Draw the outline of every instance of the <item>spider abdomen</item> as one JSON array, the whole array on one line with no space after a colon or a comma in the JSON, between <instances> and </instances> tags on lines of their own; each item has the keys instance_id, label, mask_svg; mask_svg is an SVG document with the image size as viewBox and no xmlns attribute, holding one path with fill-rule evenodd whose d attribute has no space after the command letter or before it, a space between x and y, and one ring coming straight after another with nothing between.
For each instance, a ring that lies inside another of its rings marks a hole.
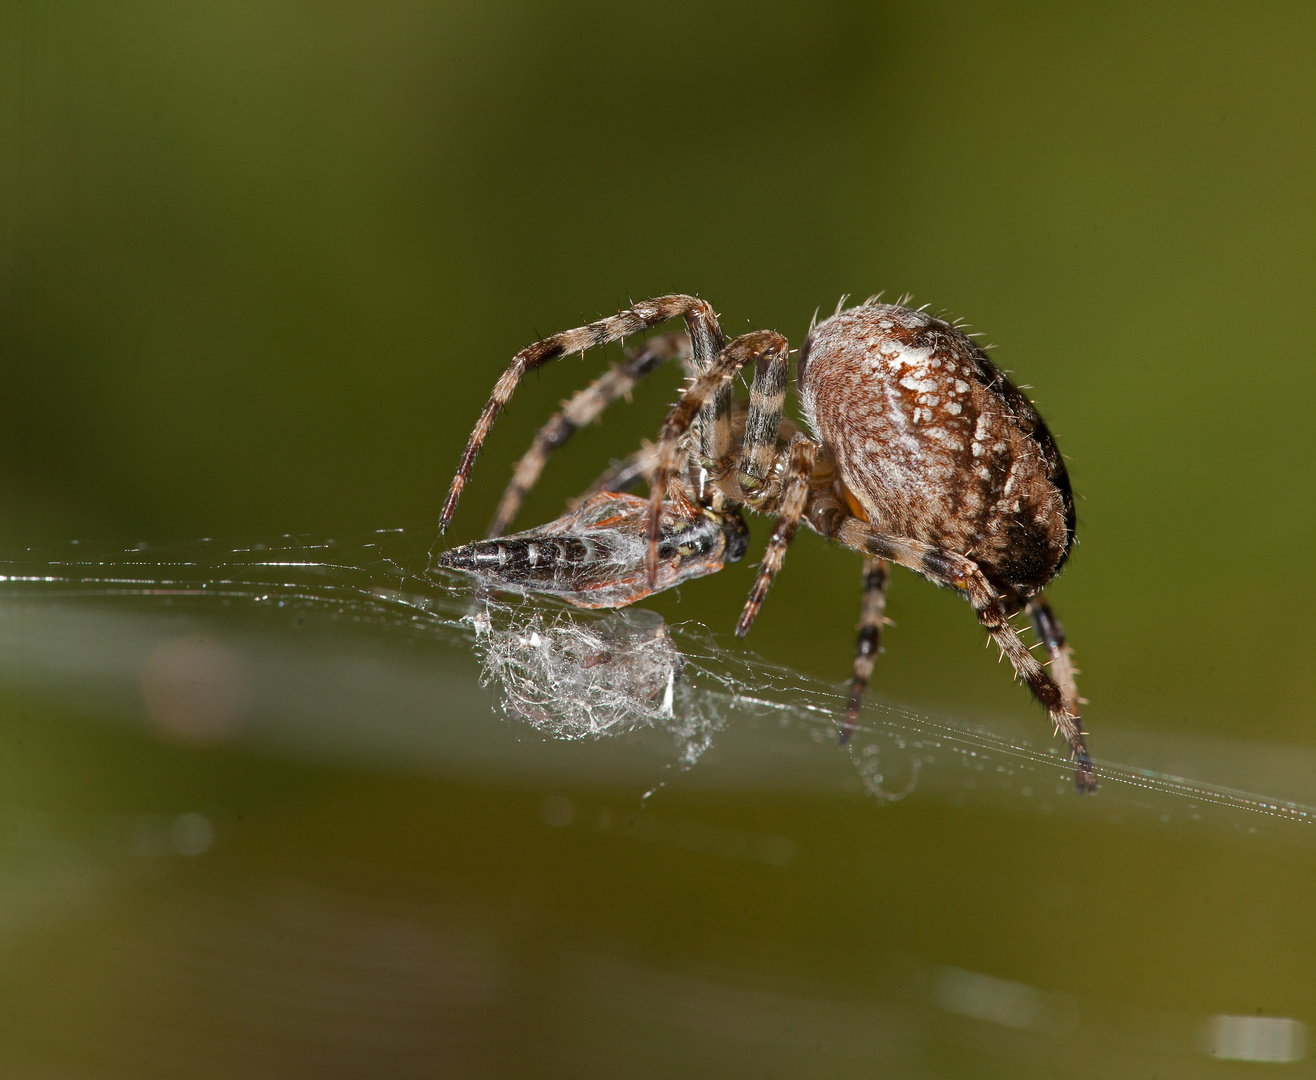
<instances>
[{"instance_id":1,"label":"spider abdomen","mask_svg":"<svg viewBox=\"0 0 1316 1080\"><path fill-rule=\"evenodd\" d=\"M964 333L927 313L893 305L871 304L844 311L814 327L799 352L799 384L809 425L834 460L840 481L877 531L971 557L995 586L1020 597L1032 596L1056 575L1073 541L1074 510L1067 475L1056 445L1032 404Z\"/></svg>"}]
</instances>

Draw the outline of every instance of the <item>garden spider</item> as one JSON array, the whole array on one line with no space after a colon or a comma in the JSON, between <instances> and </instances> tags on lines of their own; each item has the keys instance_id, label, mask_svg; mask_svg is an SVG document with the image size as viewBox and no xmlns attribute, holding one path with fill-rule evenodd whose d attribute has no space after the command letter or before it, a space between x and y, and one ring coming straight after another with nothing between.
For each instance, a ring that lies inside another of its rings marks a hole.
<instances>
[{"instance_id":1,"label":"garden spider","mask_svg":"<svg viewBox=\"0 0 1316 1080\"><path fill-rule=\"evenodd\" d=\"M735 632L748 632L800 522L865 556L862 614L842 741L854 726L876 657L884 614L888 563L904 566L968 599L980 622L1069 743L1079 791L1095 789L1069 647L1041 591L1059 572L1073 545L1075 512L1066 469L1051 435L1032 404L963 331L923 311L869 300L812 326L798 355L797 380L811 439L783 414L789 362L788 340L773 331L752 331L726 343L712 306L694 296L669 295L639 303L609 318L546 338L520 351L497 383L468 441L439 520L446 530L481 444L524 373L549 361L683 318L688 331L655 338L570 400L542 429L519 463L485 540L442 553L436 565L475 573L494 583L555 593L582 607L618 607L740 559L748 546L742 509L776 516L776 524ZM501 538L552 450L667 359L681 359L690 383L662 425L658 441L604 474L573 511L544 528ZM1008 619L1026 609L1051 671L1034 657ZM755 369L748 402L733 399L732 380L751 363ZM650 485L647 501L622 492L643 479Z\"/></svg>"}]
</instances>

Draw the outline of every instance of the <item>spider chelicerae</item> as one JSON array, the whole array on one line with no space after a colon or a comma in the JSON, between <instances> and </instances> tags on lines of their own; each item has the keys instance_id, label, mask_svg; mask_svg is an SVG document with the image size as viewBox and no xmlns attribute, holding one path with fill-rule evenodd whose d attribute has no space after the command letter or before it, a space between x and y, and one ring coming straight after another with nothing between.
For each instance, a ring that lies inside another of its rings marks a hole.
<instances>
[{"instance_id":1,"label":"spider chelicerae","mask_svg":"<svg viewBox=\"0 0 1316 1080\"><path fill-rule=\"evenodd\" d=\"M654 337L570 400L542 427L516 469L485 539L440 554L436 565L473 573L492 583L556 594L581 607L620 607L743 558L749 542L742 510L776 516L775 526L735 632L747 633L800 523L865 556L858 643L841 739L853 730L878 650L889 564L896 563L961 594L1070 746L1079 791L1095 789L1069 647L1042 591L1058 574L1074 543L1075 510L1065 465L1050 433L1031 402L957 326L917 309L870 300L812 325L797 357L797 381L810 436L783 414L789 367L789 342L775 331L751 331L727 343L711 305L695 296L669 295L635 304L617 315L543 339L520 351L497 383L468 441L439 520L445 531L482 443L526 370L683 318L687 330ZM689 384L660 429L659 438L609 469L563 518L539 529L503 536L552 451L668 359L682 362ZM1010 618L1025 610L1049 662L1044 666L1025 645ZM748 402L733 397L733 379L746 366L754 368ZM643 481L649 485L647 500L626 493Z\"/></svg>"}]
</instances>

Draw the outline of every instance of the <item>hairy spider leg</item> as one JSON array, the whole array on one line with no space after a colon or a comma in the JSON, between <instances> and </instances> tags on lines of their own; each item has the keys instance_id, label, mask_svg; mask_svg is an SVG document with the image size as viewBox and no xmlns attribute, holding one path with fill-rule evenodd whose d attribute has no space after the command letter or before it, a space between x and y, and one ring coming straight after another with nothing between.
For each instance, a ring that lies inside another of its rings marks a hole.
<instances>
[{"instance_id":1,"label":"hairy spider leg","mask_svg":"<svg viewBox=\"0 0 1316 1080\"><path fill-rule=\"evenodd\" d=\"M524 373L561 356L584 351L650 328L677 317L685 319L690 334L695 368L705 371L723 351L723 335L712 307L698 298L679 293L641 302L608 318L545 338L519 351L496 384L469 438L439 519L439 533L446 532L476 457L498 414L508 402ZM710 414L721 401L715 395L709 402ZM712 443L711 431L714 426L710 415L709 432L700 433ZM726 395L729 407L729 386Z\"/></svg>"},{"instance_id":2,"label":"hairy spider leg","mask_svg":"<svg viewBox=\"0 0 1316 1080\"><path fill-rule=\"evenodd\" d=\"M870 556L865 558L863 566L864 589L857 633L856 651L850 690L839 742L844 745L853 733L880 646L881 631L885 623L886 589L889 571L888 564L884 559Z\"/></svg>"},{"instance_id":3,"label":"hairy spider leg","mask_svg":"<svg viewBox=\"0 0 1316 1080\"><path fill-rule=\"evenodd\" d=\"M748 495L755 495L765 487L777 456L777 441L783 413L789 366L789 352L774 350L759 357L752 384L739 462L739 486Z\"/></svg>"},{"instance_id":4,"label":"hairy spider leg","mask_svg":"<svg viewBox=\"0 0 1316 1080\"><path fill-rule=\"evenodd\" d=\"M743 638L750 628L773 581L782 566L787 549L796 532L807 503L810 479L818 452L818 446L802 435L797 435L790 444L788 461L778 501L777 520L759 569L736 628L736 635Z\"/></svg>"},{"instance_id":5,"label":"hairy spider leg","mask_svg":"<svg viewBox=\"0 0 1316 1080\"><path fill-rule=\"evenodd\" d=\"M585 492L568 500L568 507L573 508L594 495L603 492L622 492L631 490L642 482L651 486L656 465L657 446L645 440L641 440L641 447L620 461L615 462L600 474ZM714 486L709 492L711 508L724 513L732 512L737 503L725 497ZM748 403L733 398L729 406L734 425L736 415L747 413ZM782 431L789 433L796 431L795 424L783 419L778 438L784 437Z\"/></svg>"},{"instance_id":6,"label":"hairy spider leg","mask_svg":"<svg viewBox=\"0 0 1316 1080\"><path fill-rule=\"evenodd\" d=\"M653 444L643 440L641 447L620 461L613 464L601 474L595 480L585 492L568 500L568 507L572 508L601 492L627 492L641 483L652 484L653 471L656 465L656 450Z\"/></svg>"},{"instance_id":7,"label":"hairy spider leg","mask_svg":"<svg viewBox=\"0 0 1316 1080\"><path fill-rule=\"evenodd\" d=\"M1075 767L1076 786L1082 792L1096 789L1095 771L1087 752L1085 734L1079 716L1068 708L1063 690L1024 644L1018 633L1008 621L999 595L976 564L965 556L939 550L919 542L884 536L856 518L844 518L836 527L833 538L844 545L872 556L888 559L915 571L936 583L955 589L969 601L981 623L1012 665L1017 676L1047 710L1053 724L1069 743Z\"/></svg>"},{"instance_id":8,"label":"hairy spider leg","mask_svg":"<svg viewBox=\"0 0 1316 1080\"><path fill-rule=\"evenodd\" d=\"M714 438L710 453L701 447L701 456L719 476L730 464L732 444L730 384L736 373L750 361L777 353L788 356L789 346L785 337L770 331L753 331L737 338L725 347L711 366L695 379L665 419L657 446L657 460L650 498L648 551L646 561L650 582L656 581L659 520L664 498L688 499L684 482L669 492L669 481L680 474L687 452L684 436L710 402L715 403Z\"/></svg>"},{"instance_id":9,"label":"hairy spider leg","mask_svg":"<svg viewBox=\"0 0 1316 1080\"><path fill-rule=\"evenodd\" d=\"M1069 742L1074 763L1076 785L1080 791L1090 791L1096 788L1095 772L1086 748L1086 737L1079 715L1070 709L1062 689L1024 644L1018 633L1008 621L998 595L977 566L966 559L969 564L964 574L953 579L952 583L968 598L982 624L1012 664L1018 677L1027 685L1035 698L1042 703L1056 728Z\"/></svg>"},{"instance_id":10,"label":"hairy spider leg","mask_svg":"<svg viewBox=\"0 0 1316 1080\"><path fill-rule=\"evenodd\" d=\"M691 340L687 332L673 332L655 338L628 353L625 363L615 365L585 388L575 393L537 432L531 446L515 466L512 479L505 490L487 532L488 537L497 537L505 533L518 512L525 497L538 480L551 453L564 444L575 431L593 422L614 401L629 394L640 380L670 359L678 358L683 361L688 376L693 376Z\"/></svg>"},{"instance_id":11,"label":"hairy spider leg","mask_svg":"<svg viewBox=\"0 0 1316 1080\"><path fill-rule=\"evenodd\" d=\"M1080 716L1080 706L1086 702L1078 694L1075 677L1077 671L1073 664L1071 651L1061 624L1041 594L1028 601L1027 608L1036 636L1043 644L1049 658L1049 672L1061 689L1067 708L1076 716Z\"/></svg>"}]
</instances>

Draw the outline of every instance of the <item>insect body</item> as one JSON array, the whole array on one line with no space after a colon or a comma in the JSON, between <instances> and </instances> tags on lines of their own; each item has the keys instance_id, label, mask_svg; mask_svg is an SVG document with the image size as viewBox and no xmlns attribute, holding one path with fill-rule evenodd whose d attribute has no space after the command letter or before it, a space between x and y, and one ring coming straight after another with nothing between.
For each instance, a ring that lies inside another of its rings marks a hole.
<instances>
[{"instance_id":1,"label":"insect body","mask_svg":"<svg viewBox=\"0 0 1316 1080\"><path fill-rule=\"evenodd\" d=\"M439 565L468 572L498 583L555 595L582 608L620 608L685 581L713 573L743 556L748 547L748 531L738 516L713 517L670 503L665 503L661 520L657 579L650 583L646 568L649 502L621 492L600 491L551 524L510 537L493 537L441 554Z\"/></svg>"},{"instance_id":2,"label":"insect body","mask_svg":"<svg viewBox=\"0 0 1316 1080\"><path fill-rule=\"evenodd\" d=\"M569 401L541 430L518 466L489 532L494 539L505 530L552 449L666 359L680 359L690 384L665 421L656 445L643 448L601 478L576 510L543 529L469 545L440 555L437 564L484 575L495 582L557 593L583 606L620 606L738 559L746 549L742 510L775 515L775 526L736 632L747 633L800 523L865 555L862 614L843 739L855 723L880 641L888 564L897 563L960 593L1069 743L1080 791L1095 788L1067 643L1041 592L1063 566L1074 539L1074 507L1066 470L1051 435L1032 404L962 331L920 310L869 301L813 326L798 354L797 379L812 439L783 415L789 361L786 338L757 330L726 343L711 307L695 297L673 295L646 301L607 319L545 339L520 352L499 381L472 434L439 522L445 529L487 431L526 369L682 317L688 332L656 338ZM1008 618L1025 609L1049 660L1050 672L1027 649ZM732 378L751 363L755 372L747 403L732 398ZM618 492L641 481L650 484L647 503Z\"/></svg>"}]
</instances>

